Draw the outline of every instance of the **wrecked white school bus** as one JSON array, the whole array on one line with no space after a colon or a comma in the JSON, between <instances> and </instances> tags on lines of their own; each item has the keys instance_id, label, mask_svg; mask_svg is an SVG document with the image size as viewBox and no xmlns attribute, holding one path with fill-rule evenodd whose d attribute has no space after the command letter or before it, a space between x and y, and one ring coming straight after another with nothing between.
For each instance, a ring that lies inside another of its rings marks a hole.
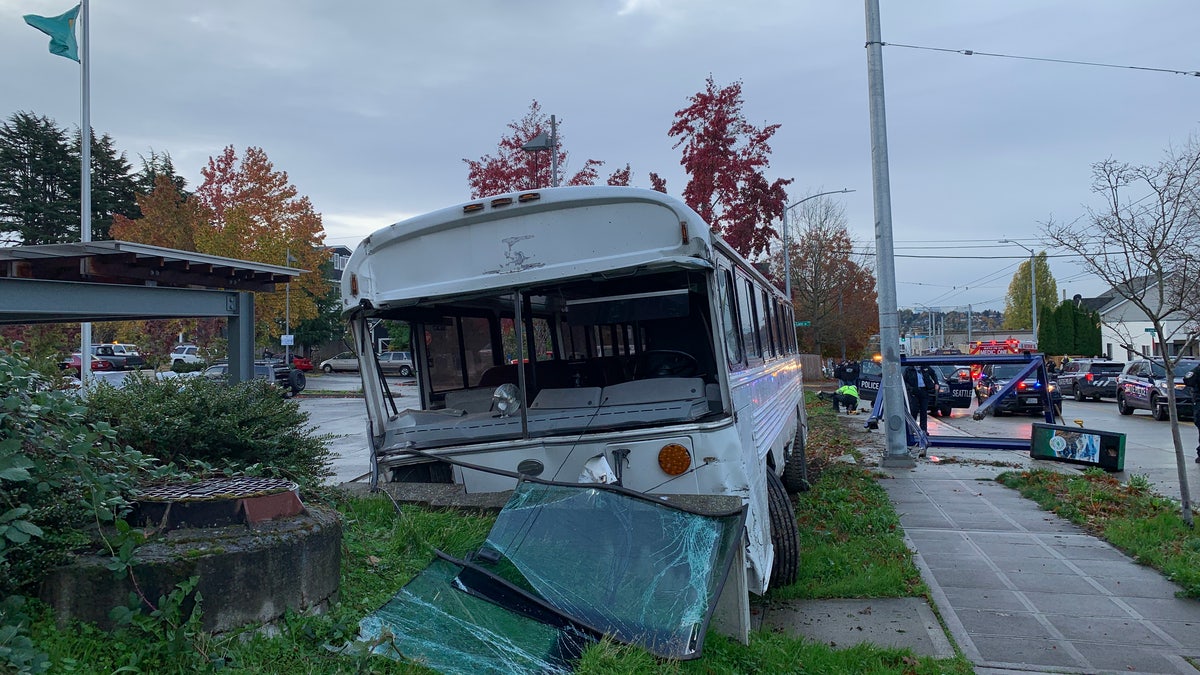
<instances>
[{"instance_id":1,"label":"wrecked white school bus","mask_svg":"<svg viewBox=\"0 0 1200 675\"><path fill-rule=\"evenodd\" d=\"M695 212L676 199L654 191L616 187L570 187L512 193L475 200L396 223L369 235L351 256L342 275L342 309L351 325L361 366L372 446L372 481L455 482L471 493L513 489L518 474L559 482L608 482L651 495L724 495L738 497L746 507L745 583L749 591L762 594L771 582L794 580L799 557L794 515L785 490L803 489L806 424L791 305L785 295L719 238ZM393 394L373 356L371 328L381 318L410 325L419 396ZM506 475L470 468L474 466L511 472Z\"/></svg>"}]
</instances>

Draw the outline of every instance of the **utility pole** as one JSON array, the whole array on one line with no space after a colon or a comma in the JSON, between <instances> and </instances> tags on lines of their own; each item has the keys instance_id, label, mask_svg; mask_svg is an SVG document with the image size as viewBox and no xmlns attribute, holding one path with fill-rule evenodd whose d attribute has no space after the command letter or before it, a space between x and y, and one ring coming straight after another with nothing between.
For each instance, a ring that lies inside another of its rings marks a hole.
<instances>
[{"instance_id":1,"label":"utility pole","mask_svg":"<svg viewBox=\"0 0 1200 675\"><path fill-rule=\"evenodd\" d=\"M886 433L886 450L881 465L888 468L912 468L916 463L907 451L905 420L906 401L900 374L899 334L896 301L896 282L890 196L883 75L882 42L878 0L865 0L869 104L872 152L873 189L878 277L880 326L880 344L883 368L880 395L884 396L883 414Z\"/></svg>"}]
</instances>

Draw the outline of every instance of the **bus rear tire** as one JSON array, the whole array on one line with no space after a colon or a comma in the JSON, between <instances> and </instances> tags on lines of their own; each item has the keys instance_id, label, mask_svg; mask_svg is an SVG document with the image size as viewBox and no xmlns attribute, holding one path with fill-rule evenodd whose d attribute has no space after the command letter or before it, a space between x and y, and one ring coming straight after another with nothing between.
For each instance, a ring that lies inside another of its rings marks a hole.
<instances>
[{"instance_id":1,"label":"bus rear tire","mask_svg":"<svg viewBox=\"0 0 1200 675\"><path fill-rule=\"evenodd\" d=\"M811 490L811 485L808 479L806 456L806 445L803 426L798 426L792 446L785 463L782 480L787 493L794 494Z\"/></svg>"},{"instance_id":2,"label":"bus rear tire","mask_svg":"<svg viewBox=\"0 0 1200 675\"><path fill-rule=\"evenodd\" d=\"M766 468L768 508L771 538L774 551L774 558L770 581L770 587L776 588L792 584L797 580L800 558L800 545L794 508L781 480L771 469Z\"/></svg>"}]
</instances>

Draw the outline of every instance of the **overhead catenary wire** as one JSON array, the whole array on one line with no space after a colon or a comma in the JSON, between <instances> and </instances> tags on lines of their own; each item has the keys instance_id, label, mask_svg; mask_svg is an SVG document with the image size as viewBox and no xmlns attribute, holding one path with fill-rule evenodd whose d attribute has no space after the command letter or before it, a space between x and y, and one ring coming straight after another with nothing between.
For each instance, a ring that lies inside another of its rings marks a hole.
<instances>
[{"instance_id":1,"label":"overhead catenary wire","mask_svg":"<svg viewBox=\"0 0 1200 675\"><path fill-rule=\"evenodd\" d=\"M959 54L969 56L986 56L991 57L1086 66L1144 71L1200 77L1200 70L1188 70L1117 64L1069 59L1065 59L996 53L965 49L956 49L896 43L879 42L879 46L885 46Z\"/></svg>"}]
</instances>

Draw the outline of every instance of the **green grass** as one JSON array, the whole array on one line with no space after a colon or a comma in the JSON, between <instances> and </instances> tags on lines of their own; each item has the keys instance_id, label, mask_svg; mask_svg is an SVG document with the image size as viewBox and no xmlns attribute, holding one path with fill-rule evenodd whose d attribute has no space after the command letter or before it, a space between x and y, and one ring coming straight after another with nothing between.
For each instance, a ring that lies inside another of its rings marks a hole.
<instances>
[{"instance_id":1,"label":"green grass","mask_svg":"<svg viewBox=\"0 0 1200 675\"><path fill-rule=\"evenodd\" d=\"M1081 474L1066 474L1041 469L1000 474L996 480L1035 501L1045 510L1051 511L1099 536L1143 564L1154 568L1182 587L1184 597L1200 598L1200 534L1183 522L1180 502L1155 495L1145 477L1133 476L1126 484L1098 469L1090 469Z\"/></svg>"},{"instance_id":2,"label":"green grass","mask_svg":"<svg viewBox=\"0 0 1200 675\"><path fill-rule=\"evenodd\" d=\"M192 633L175 642L154 642L145 632L123 631L110 635L86 626L55 627L52 614L43 607L37 614L32 633L37 645L51 654L54 673L126 672L131 673L190 673L207 669L233 673L430 673L420 666L379 657L334 653L326 645L342 643L356 635L358 620L379 607L430 562L434 547L460 557L481 545L494 520L490 516L404 506L399 516L385 496L340 499L336 504L345 521L340 602L323 616L288 616L274 638L253 632L215 637ZM854 452L843 425L821 407L810 406L810 458L814 467L814 488L798 497L797 514L802 533L802 569L795 585L772 590L763 601L770 603L796 598L893 597L923 594L919 575L903 545L897 517L871 474L851 465L830 463L830 458ZM688 662L661 661L639 648L605 641L586 651L576 670L585 675L643 674L832 673L923 674L973 672L965 658L942 660L914 656L910 651L863 645L840 650L777 633L757 631L746 646L710 631L702 658Z\"/></svg>"},{"instance_id":3,"label":"green grass","mask_svg":"<svg viewBox=\"0 0 1200 675\"><path fill-rule=\"evenodd\" d=\"M926 591L911 555L904 543L898 517L889 503L885 492L870 474L856 466L837 463L825 469L813 490L799 495L797 514L801 535L801 569L797 583L770 592L770 599L817 598L906 597L924 595Z\"/></svg>"}]
</instances>

